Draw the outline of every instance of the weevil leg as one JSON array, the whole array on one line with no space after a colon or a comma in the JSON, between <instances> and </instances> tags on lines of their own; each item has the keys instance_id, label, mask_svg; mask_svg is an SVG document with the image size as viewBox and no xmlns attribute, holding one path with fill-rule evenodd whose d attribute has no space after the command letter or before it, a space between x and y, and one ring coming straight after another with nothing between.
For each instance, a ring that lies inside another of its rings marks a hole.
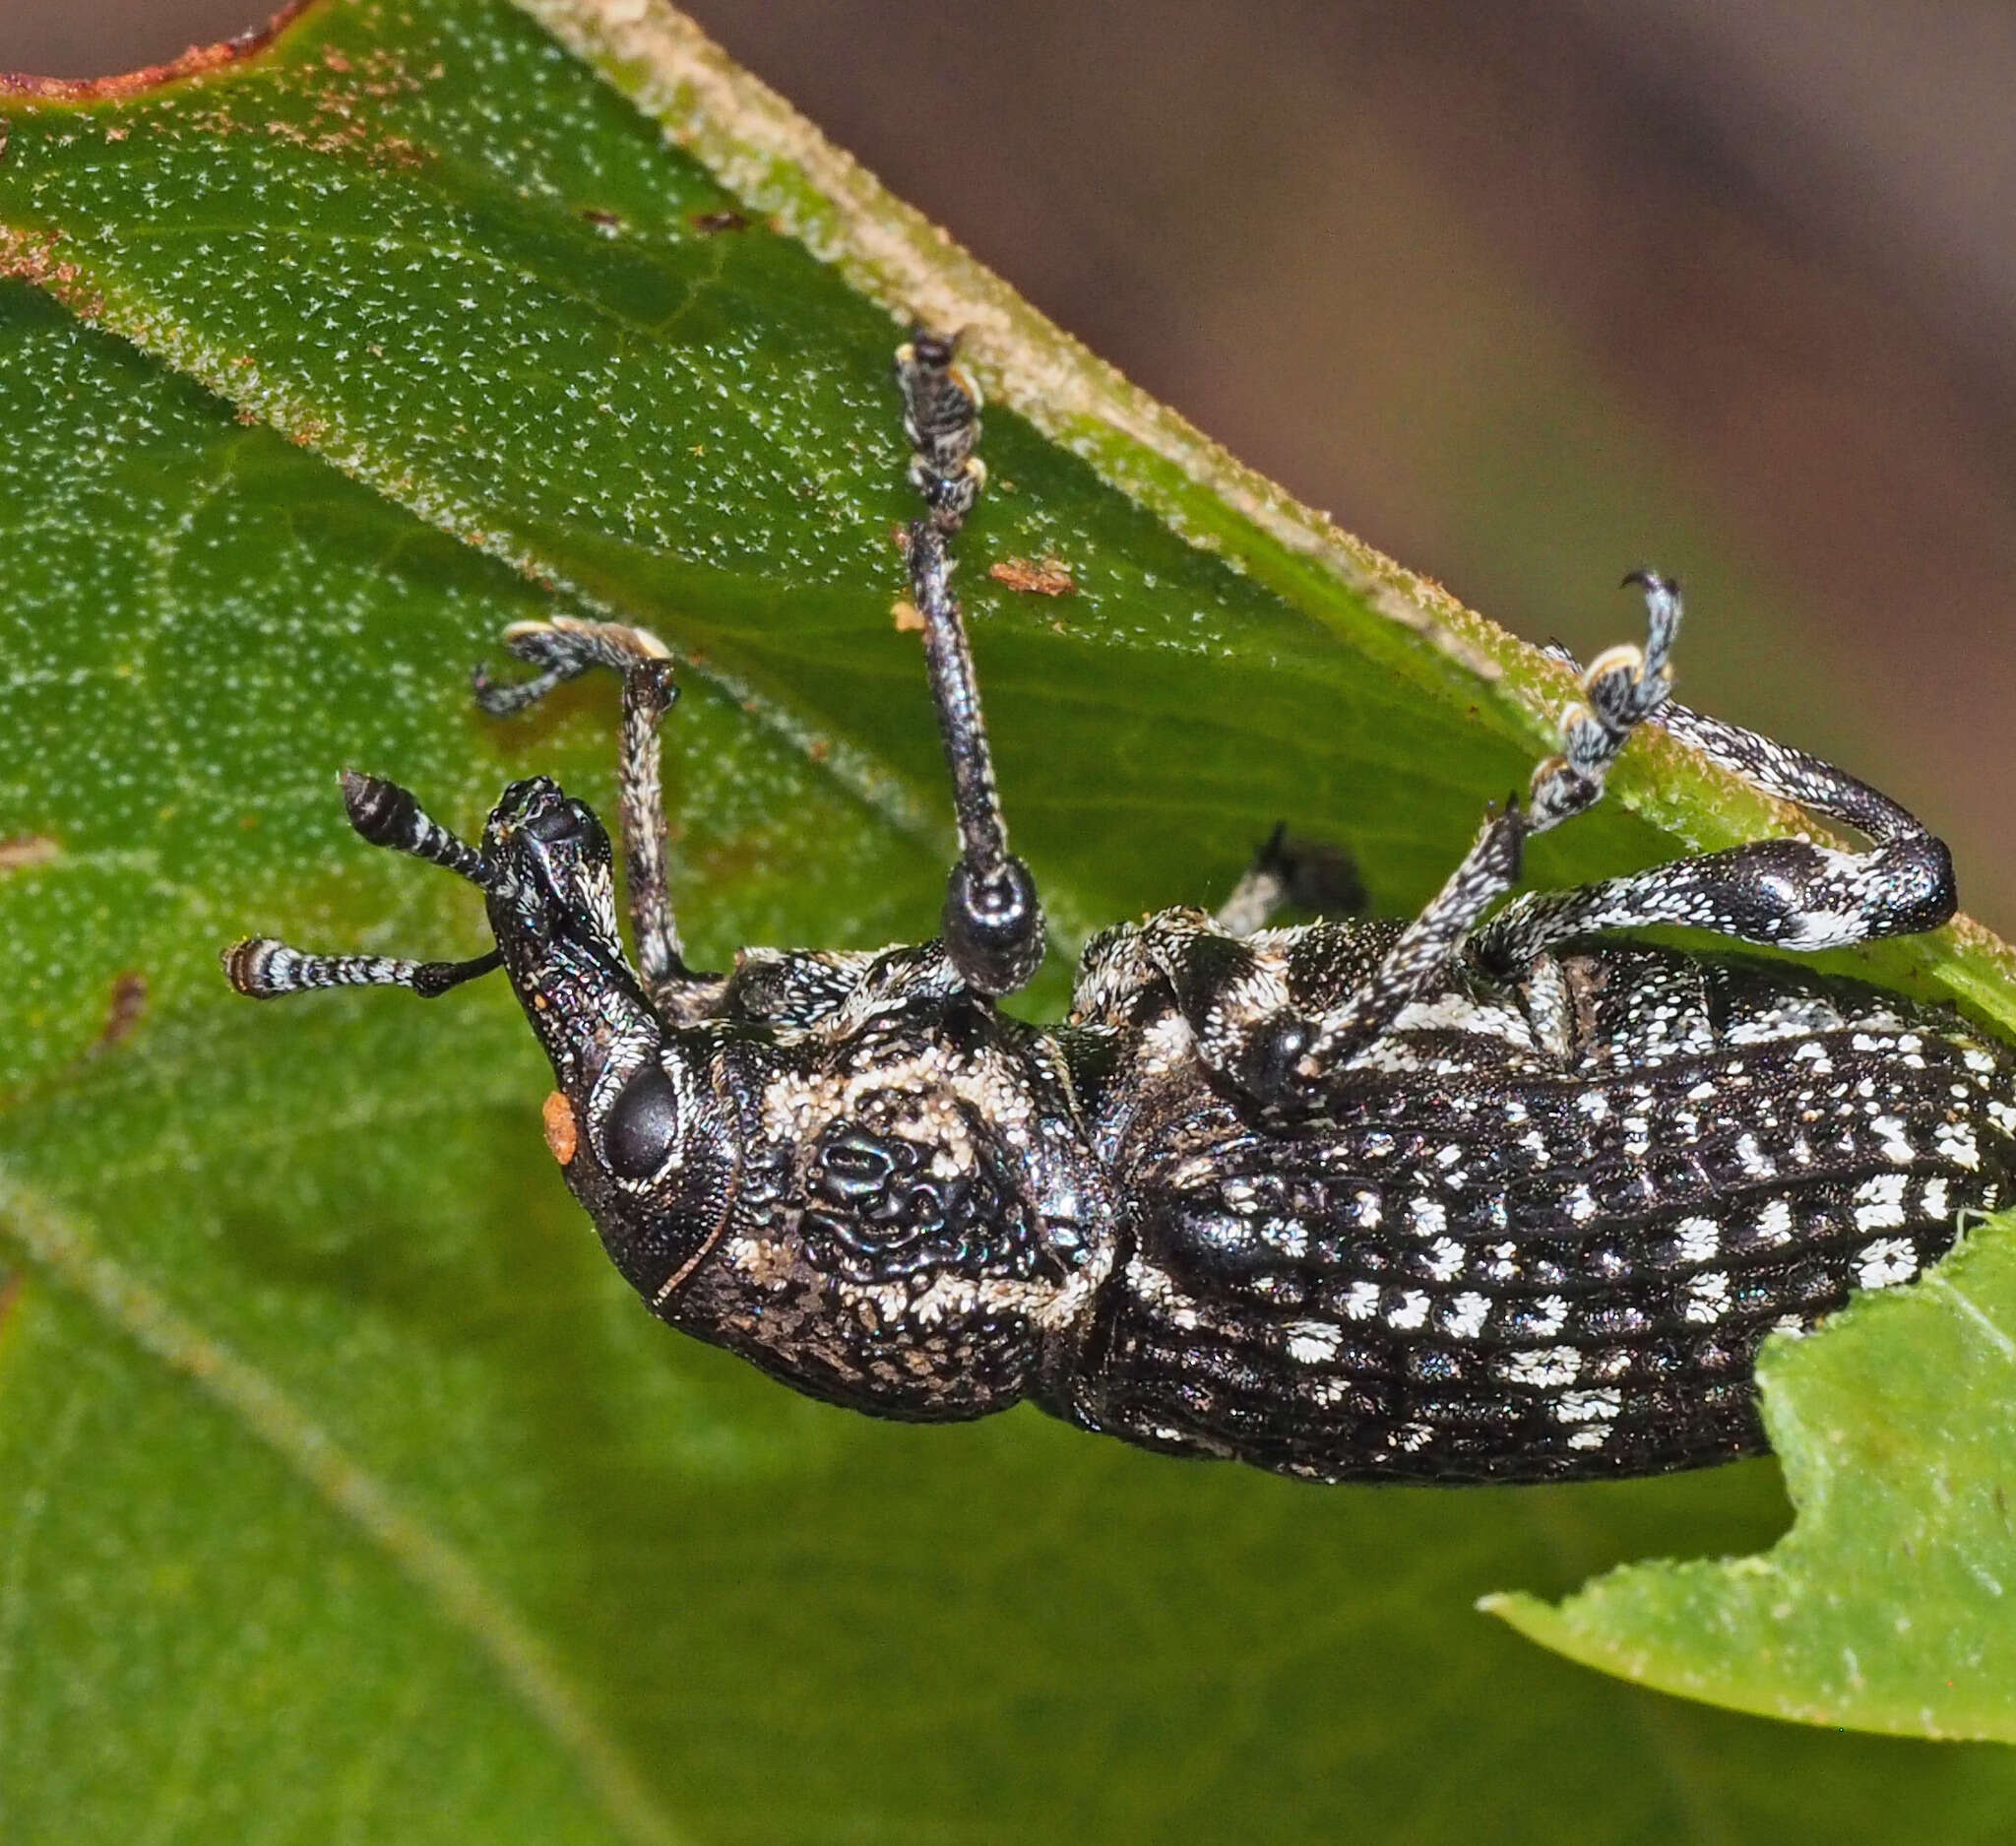
<instances>
[{"instance_id":1,"label":"weevil leg","mask_svg":"<svg viewBox=\"0 0 2016 1846\"><path fill-rule=\"evenodd\" d=\"M1212 917L1219 928L1234 936L1250 935L1268 926L1284 910L1296 909L1339 918L1360 915L1368 901L1351 855L1334 846L1290 835L1285 822L1277 825L1255 854L1253 861Z\"/></svg>"},{"instance_id":2,"label":"weevil leg","mask_svg":"<svg viewBox=\"0 0 2016 1846\"><path fill-rule=\"evenodd\" d=\"M1299 1081L1316 1082L1385 1032L1399 1015L1432 987L1478 928L1486 911L1518 881L1525 840L1589 809L1600 799L1611 767L1633 730L1665 707L1671 687L1670 658L1682 611L1676 584L1645 570L1624 579L1643 588L1649 615L1646 647L1624 645L1606 650L1582 672L1583 699L1561 713L1562 750L1536 767L1525 805L1515 800L1487 820L1473 848L1429 905L1403 929L1370 981L1321 1020L1292 1068Z\"/></svg>"},{"instance_id":3,"label":"weevil leg","mask_svg":"<svg viewBox=\"0 0 2016 1846\"><path fill-rule=\"evenodd\" d=\"M1663 579L1640 573L1650 611L1647 646L1609 649L1582 674L1583 698L1562 713L1562 751L1537 767L1526 803L1513 799L1486 819L1476 842L1434 898L1357 977L1346 961L1335 972L1350 985L1340 1002L1321 1009L1294 1004L1284 970L1221 923L1195 913L1170 912L1150 919L1137 933L1143 952L1173 987L1204 1060L1264 1109L1302 1110L1316 1103L1354 1055L1377 1040L1407 1008L1441 982L1487 911L1517 882L1525 840L1585 810L1599 799L1611 765L1634 728L1661 708L1670 687L1670 658L1679 616L1678 598Z\"/></svg>"},{"instance_id":4,"label":"weevil leg","mask_svg":"<svg viewBox=\"0 0 2016 1846\"><path fill-rule=\"evenodd\" d=\"M662 720L677 696L669 652L656 636L641 628L559 615L545 621L515 624L505 631L505 645L514 655L540 669L533 678L517 683L497 682L479 666L472 675L475 698L483 711L502 716L523 710L563 683L599 667L620 672L623 687L619 772L619 812L628 898L640 971L648 993L661 1008L677 1013L698 985L713 985L688 969L668 890L661 735Z\"/></svg>"},{"instance_id":5,"label":"weevil leg","mask_svg":"<svg viewBox=\"0 0 2016 1846\"><path fill-rule=\"evenodd\" d=\"M424 997L436 996L502 965L496 951L463 962L418 962L389 957L311 954L272 938L248 938L233 945L221 957L231 987L247 997L270 998L334 987L376 986L403 987ZM412 794L398 784L346 770L340 780L346 813L352 828L368 842L442 866L488 891L496 876L477 851L427 814Z\"/></svg>"},{"instance_id":6,"label":"weevil leg","mask_svg":"<svg viewBox=\"0 0 2016 1846\"><path fill-rule=\"evenodd\" d=\"M1867 851L1847 852L1790 838L1760 840L1569 890L1521 896L1480 931L1473 946L1481 966L1503 977L1515 976L1548 948L1576 934L1652 924L1684 924L1748 942L1812 951L1938 927L1955 913L1958 897L1947 846L1895 800L1822 760L1732 724L1669 703L1657 715L1662 727L1761 790L1845 824L1869 838Z\"/></svg>"},{"instance_id":7,"label":"weevil leg","mask_svg":"<svg viewBox=\"0 0 2016 1846\"><path fill-rule=\"evenodd\" d=\"M950 586L954 562L949 548L984 482L984 468L973 452L979 435L980 393L957 358L954 341L918 332L897 353L897 372L905 403L905 427L914 449L910 473L929 511L908 529L906 543L913 601L922 619L927 669L952 784L961 854L950 875L943 917L944 948L961 977L973 990L991 997L1017 990L1033 977L1043 956L1045 925L1035 882L1024 862L1010 853L963 613Z\"/></svg>"}]
</instances>

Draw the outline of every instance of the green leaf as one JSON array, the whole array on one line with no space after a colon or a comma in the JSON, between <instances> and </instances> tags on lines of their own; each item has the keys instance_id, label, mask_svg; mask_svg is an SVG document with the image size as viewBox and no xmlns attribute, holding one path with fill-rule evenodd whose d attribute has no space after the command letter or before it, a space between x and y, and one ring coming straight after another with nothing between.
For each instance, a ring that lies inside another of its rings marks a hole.
<instances>
[{"instance_id":1,"label":"green leaf","mask_svg":"<svg viewBox=\"0 0 2016 1846\"><path fill-rule=\"evenodd\" d=\"M343 825L333 775L345 763L395 774L467 827L512 776L545 770L607 804L613 698L586 684L517 725L477 717L464 675L505 624L566 604L649 622L690 663L667 741L681 917L704 957L755 940L863 946L927 930L942 890L950 809L890 534L910 507L887 365L901 311L975 328L993 484L967 541L966 583L1012 825L1068 935L1152 905L1219 896L1277 817L1350 843L1382 909L1416 905L1546 743L1559 672L1267 487L1061 339L662 11L631 1L531 5L601 77L495 0L315 7L270 45L167 85L10 102L0 195L0 516L8 559L1 767L0 1242L19 1270L0 1330L0 1837L13 1841L1386 1837L1615 1838L1885 1840L1899 1812L1937 1839L1998 1839L2016 1774L2002 1752L1781 1730L1590 1677L1474 1617L1471 1599L1511 1582L1554 1593L1626 1557L1755 1549L1784 1523L1774 1471L1517 1494L1326 1490L1156 1459L1021 1413L964 1430L891 1429L806 1403L657 1325L608 1269L539 1145L540 1063L505 994L344 995L254 1009L223 991L215 953L240 932L436 956L474 951L481 919L455 881L362 848ZM1958 1281L1874 1304L1766 1368L1795 1494L1847 1531L1838 1558L1797 1529L1773 1564L1850 1600L1769 1672L1732 1668L1751 1566L1637 1575L1686 1614L1549 1637L1669 1686L1834 1723L2009 1734L1989 1524L2006 1420L1983 1412L2016 1284L1988 1237ZM1655 738L1619 771L1617 802L1541 844L1535 875L1563 881L1755 833L1785 816ZM2016 1020L2006 951L1963 929L1848 964ZM1937 1692L1953 1654L1898 1635L1897 1613L1984 1645L1966 1697ZM1075 595L1021 595L982 571L1007 558L1065 560ZM1900 1484L1882 1520L1837 1516L1877 1476ZM1837 1627L1858 1650L1861 1687L1833 1680Z\"/></svg>"},{"instance_id":2,"label":"green leaf","mask_svg":"<svg viewBox=\"0 0 2016 1846\"><path fill-rule=\"evenodd\" d=\"M1555 1609L1526 1595L1485 1599L1516 1627L1572 1657L1668 1690L1783 1718L1935 1736L2016 1737L2008 1690L2016 1682L2016 1623L2007 1612L2016 1549L2010 1459L2016 1450L2015 1255L2004 1217L1997 1237L1975 1239L1919 1288L1858 1301L1819 1338L1769 1346L1760 1366L1771 1436L1799 1515L1796 1528L1764 1558L1616 1569Z\"/></svg>"}]
</instances>

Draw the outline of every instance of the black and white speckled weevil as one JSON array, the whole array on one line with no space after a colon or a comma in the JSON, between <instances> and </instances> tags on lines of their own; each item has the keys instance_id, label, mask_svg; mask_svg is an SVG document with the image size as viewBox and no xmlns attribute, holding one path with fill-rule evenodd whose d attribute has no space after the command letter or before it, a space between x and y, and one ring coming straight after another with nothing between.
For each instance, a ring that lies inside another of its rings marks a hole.
<instances>
[{"instance_id":1,"label":"black and white speckled weevil","mask_svg":"<svg viewBox=\"0 0 2016 1846\"><path fill-rule=\"evenodd\" d=\"M1277 837L1218 915L1175 909L1099 934L1084 953L1068 1022L1040 1030L996 1012L1040 962L1043 924L1032 876L1008 849L948 548L982 487L977 392L945 340L918 335L897 359L925 516L906 542L962 837L938 941L865 954L745 950L726 977L689 971L666 896L658 727L674 695L665 649L644 631L561 616L507 633L536 678L475 688L485 710L513 712L596 665L622 672L621 820L639 971L626 962L615 916L609 839L594 813L543 778L510 786L473 848L432 821L404 788L352 773L342 784L351 825L367 840L449 867L484 892L495 950L465 964L306 955L265 938L226 953L236 989L259 998L346 984L399 986L428 996L502 965L557 1074L546 1137L618 1268L662 1317L817 1397L895 1419L973 1419L1029 1398L1059 1418L1147 1446L1325 1480L1513 1481L1653 1473L1724 1460L1762 1445L1750 1370L1767 1332L1803 1330L1861 1290L1907 1282L2005 1194L2016 1161L2016 1054L1947 1012L1753 959L1719 959L1601 939L1612 928L1679 923L1749 942L1809 950L1936 927L1956 907L1947 852L1907 811L1827 764L1669 702L1678 590L1648 572L1649 645L1611 649L1587 668L1562 741L1414 922L1266 926L1308 870ZM1523 840L1592 806L1632 728L1653 720L1759 787L1858 829L1863 853L1773 838L1483 913L1516 882Z\"/></svg>"}]
</instances>

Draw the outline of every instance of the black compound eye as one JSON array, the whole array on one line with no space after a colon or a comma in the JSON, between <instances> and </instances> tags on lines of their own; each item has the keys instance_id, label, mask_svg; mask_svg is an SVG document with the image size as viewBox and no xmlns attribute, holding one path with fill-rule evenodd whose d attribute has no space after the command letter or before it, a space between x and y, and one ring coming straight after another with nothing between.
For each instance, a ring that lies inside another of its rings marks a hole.
<instances>
[{"instance_id":1,"label":"black compound eye","mask_svg":"<svg viewBox=\"0 0 2016 1846\"><path fill-rule=\"evenodd\" d=\"M545 844L554 844L581 837L587 832L592 817L581 801L569 800L536 815L526 823L526 832Z\"/></svg>"},{"instance_id":2,"label":"black compound eye","mask_svg":"<svg viewBox=\"0 0 2016 1846\"><path fill-rule=\"evenodd\" d=\"M677 1096L672 1083L657 1063L651 1063L630 1080L610 1108L603 1135L605 1163L613 1176L622 1179L644 1179L659 1172L676 1141L679 1123Z\"/></svg>"}]
</instances>

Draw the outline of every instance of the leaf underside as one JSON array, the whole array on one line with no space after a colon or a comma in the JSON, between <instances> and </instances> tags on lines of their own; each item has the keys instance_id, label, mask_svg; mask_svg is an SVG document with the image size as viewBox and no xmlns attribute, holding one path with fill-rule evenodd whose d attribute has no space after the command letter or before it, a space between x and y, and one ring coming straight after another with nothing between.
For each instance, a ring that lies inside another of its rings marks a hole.
<instances>
[{"instance_id":1,"label":"leaf underside","mask_svg":"<svg viewBox=\"0 0 2016 1846\"><path fill-rule=\"evenodd\" d=\"M500 0L317 6L257 54L163 88L9 99L0 182L0 332L1 737L0 1245L17 1272L0 1318L0 1837L35 1840L1444 1839L2000 1839L2016 1781L2005 1753L1777 1727L1591 1677L1474 1615L1474 1598L1512 1582L1553 1595L1625 1558L1756 1551L1785 1524L1771 1466L1623 1486L1487 1493L1322 1490L1135 1453L1021 1413L963 1430L889 1428L806 1403L653 1323L604 1263L539 1144L543 1069L505 992L339 996L256 1009L223 992L215 953L239 933L440 957L480 946L478 906L455 881L356 843L334 796L342 765L394 774L463 828L517 775L549 772L607 808L614 694L584 684L511 725L472 712L465 674L506 624L567 605L649 623L690 664L666 739L680 915L698 956L719 964L746 941L867 947L931 927L950 843L941 771L891 531L911 510L887 367L896 323ZM1043 348L996 352L987 494L963 575L1012 825L1067 936L1151 906L1219 898L1276 818L1350 845L1381 910L1416 906L1542 748L1551 669L1480 625L1401 624L1349 558L1296 563L1234 506L1197 498L1195 458L1105 434L1064 448L1016 408ZM1935 1278L1766 1358L1767 1406L1800 1521L1762 1560L1631 1567L1557 1608L1518 1597L1503 1613L1562 1652L1672 1691L1824 1725L2005 1739L2016 1732L2009 1516L2016 1260L1991 1233ZM1652 739L1619 771L1618 800L1535 850L1537 880L1590 877L1755 830L1764 807ZM1951 934L1843 964L2016 1019L2005 963L1977 937ZM1075 591L1050 599L988 578L988 562L1056 558ZM1060 952L1032 1002L1054 1009L1069 970Z\"/></svg>"}]
</instances>

